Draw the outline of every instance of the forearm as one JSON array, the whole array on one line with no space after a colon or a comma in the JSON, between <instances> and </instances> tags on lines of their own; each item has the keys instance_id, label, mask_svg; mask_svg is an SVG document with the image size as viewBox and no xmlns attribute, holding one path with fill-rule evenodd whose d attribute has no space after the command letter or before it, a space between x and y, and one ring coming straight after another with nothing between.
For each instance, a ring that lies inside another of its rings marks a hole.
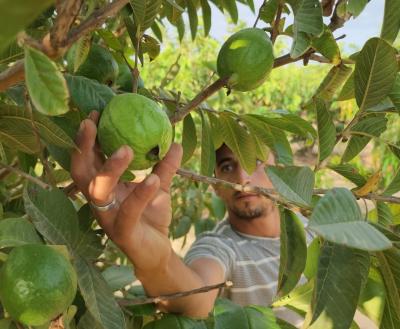
<instances>
[{"instance_id":1,"label":"forearm","mask_svg":"<svg viewBox=\"0 0 400 329\"><path fill-rule=\"evenodd\" d=\"M192 290L220 282L211 282L207 279L203 279L198 273L189 267L173 252L172 252L164 268L159 268L148 273L140 271L135 272L142 284L148 295L154 297L162 295L175 293ZM188 316L195 317L207 317L214 304L218 291L214 290L206 293L199 293L184 297L177 298L172 300L160 302L158 306L161 310L169 312L178 313Z\"/></svg>"}]
</instances>

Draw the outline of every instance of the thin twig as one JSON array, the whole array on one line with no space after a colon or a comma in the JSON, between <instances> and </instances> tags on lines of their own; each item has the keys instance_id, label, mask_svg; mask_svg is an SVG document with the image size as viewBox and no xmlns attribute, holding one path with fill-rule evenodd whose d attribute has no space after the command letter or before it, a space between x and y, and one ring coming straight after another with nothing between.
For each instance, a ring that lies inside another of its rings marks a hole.
<instances>
[{"instance_id":1,"label":"thin twig","mask_svg":"<svg viewBox=\"0 0 400 329\"><path fill-rule=\"evenodd\" d=\"M11 172L13 172L20 176L21 176L30 181L36 184L44 189L51 189L51 186L45 183L39 179L28 174L23 171L8 165L1 162L0 163L0 167L5 169Z\"/></svg>"},{"instance_id":2,"label":"thin twig","mask_svg":"<svg viewBox=\"0 0 400 329\"><path fill-rule=\"evenodd\" d=\"M287 202L282 200L278 195L278 193L275 189L269 188L265 188L257 186L249 185L242 185L234 183L211 177L200 175L184 169L178 169L177 174L183 177L189 178L189 179L211 185L224 187L247 193L254 193L261 194L265 196L278 203L280 203L286 206ZM366 195L358 198L364 198L370 200L374 200L392 203L400 204L400 198L396 197L379 195L374 193L370 193ZM325 194L331 190L327 189L314 189L313 192L314 195Z\"/></svg>"},{"instance_id":3,"label":"thin twig","mask_svg":"<svg viewBox=\"0 0 400 329\"><path fill-rule=\"evenodd\" d=\"M282 13L283 5L280 1L279 3L275 19L273 24L273 28L271 36L271 42L274 44L279 34L279 29L280 21Z\"/></svg>"},{"instance_id":4,"label":"thin twig","mask_svg":"<svg viewBox=\"0 0 400 329\"><path fill-rule=\"evenodd\" d=\"M266 0L264 0L262 5L261 5L259 10L258 13L257 17L253 25L253 28L255 28L260 18L261 14L261 12L264 6L265 6Z\"/></svg>"},{"instance_id":5,"label":"thin twig","mask_svg":"<svg viewBox=\"0 0 400 329\"><path fill-rule=\"evenodd\" d=\"M225 282L199 288L188 291L157 296L158 297L145 297L133 299L122 299L118 301L119 305L124 306L140 305L145 304L154 303L158 303L162 301L165 301L188 296L195 294L207 292L211 290L223 288L227 288L232 286L232 281L227 281Z\"/></svg>"},{"instance_id":6,"label":"thin twig","mask_svg":"<svg viewBox=\"0 0 400 329\"><path fill-rule=\"evenodd\" d=\"M174 114L174 115L171 119L172 124L173 124L184 119L184 118L190 111L194 109L198 106L204 101L227 84L229 77L225 78L221 78L217 80L212 84L207 87L202 91L192 100L188 103L182 108Z\"/></svg>"}]
</instances>

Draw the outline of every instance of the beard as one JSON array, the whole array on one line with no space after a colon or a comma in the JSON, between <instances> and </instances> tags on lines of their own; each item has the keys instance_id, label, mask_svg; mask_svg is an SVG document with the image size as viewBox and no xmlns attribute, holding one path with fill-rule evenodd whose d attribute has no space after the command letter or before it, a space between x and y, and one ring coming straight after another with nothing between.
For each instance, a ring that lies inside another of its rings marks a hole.
<instances>
[{"instance_id":1,"label":"beard","mask_svg":"<svg viewBox=\"0 0 400 329\"><path fill-rule=\"evenodd\" d=\"M265 214L266 208L260 205L251 207L248 203L245 203L243 207L232 206L230 210L236 215L238 219L247 220L252 220L260 217Z\"/></svg>"}]
</instances>

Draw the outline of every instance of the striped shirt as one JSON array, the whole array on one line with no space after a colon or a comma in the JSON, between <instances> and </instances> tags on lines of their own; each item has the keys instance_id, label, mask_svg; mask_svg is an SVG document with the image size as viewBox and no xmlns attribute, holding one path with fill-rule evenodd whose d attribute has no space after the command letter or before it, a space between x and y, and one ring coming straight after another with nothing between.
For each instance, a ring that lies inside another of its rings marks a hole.
<instances>
[{"instance_id":1,"label":"striped shirt","mask_svg":"<svg viewBox=\"0 0 400 329\"><path fill-rule=\"evenodd\" d=\"M225 280L233 281L233 286L223 291L220 297L225 297L242 306L253 304L267 306L271 304L276 294L278 281L280 256L280 237L274 238L260 237L249 235L234 231L227 220L222 220L213 230L199 235L184 258L185 263L189 264L196 259L201 258L211 258L218 262L224 270L225 276ZM294 312L285 308L274 309L275 315L297 326L301 326L304 319ZM312 237L307 235L307 240L311 241ZM303 277L300 283L306 283Z\"/></svg>"}]
</instances>

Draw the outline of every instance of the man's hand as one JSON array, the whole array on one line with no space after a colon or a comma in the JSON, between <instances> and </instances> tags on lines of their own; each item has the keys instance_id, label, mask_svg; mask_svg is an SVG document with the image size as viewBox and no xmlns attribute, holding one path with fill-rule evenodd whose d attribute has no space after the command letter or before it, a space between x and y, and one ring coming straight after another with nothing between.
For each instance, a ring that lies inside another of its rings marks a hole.
<instances>
[{"instance_id":1,"label":"man's hand","mask_svg":"<svg viewBox=\"0 0 400 329\"><path fill-rule=\"evenodd\" d=\"M173 177L179 167L182 155L182 150L179 144L173 144L164 159L155 166L152 173L142 183L132 183L120 182L120 177L127 168L134 155L132 150L127 146L123 146L106 160L96 142L97 124L99 116L98 112L92 112L89 119L83 120L77 138L77 145L80 151L74 151L71 162L71 173L73 180L89 201L98 206L104 206L116 199L117 206L105 212L96 211L99 224L106 233L126 254L134 264L136 271L148 271L158 268L163 268L168 261L172 253L171 246L168 236L168 229L171 219L171 204L169 188Z\"/></svg>"}]
</instances>

